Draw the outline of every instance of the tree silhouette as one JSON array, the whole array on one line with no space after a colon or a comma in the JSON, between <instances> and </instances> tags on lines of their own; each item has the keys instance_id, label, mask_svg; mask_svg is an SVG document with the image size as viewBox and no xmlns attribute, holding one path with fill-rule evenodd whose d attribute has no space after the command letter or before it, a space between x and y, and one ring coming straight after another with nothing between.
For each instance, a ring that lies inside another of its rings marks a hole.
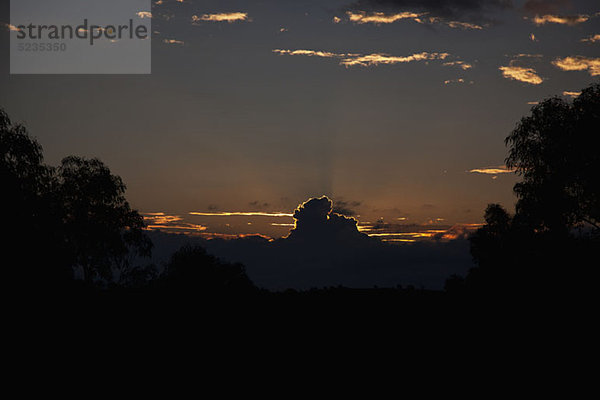
<instances>
[{"instance_id":1,"label":"tree silhouette","mask_svg":"<svg viewBox=\"0 0 600 400\"><path fill-rule=\"evenodd\" d=\"M56 287L73 277L73 268L82 268L85 282L92 283L98 279L111 280L113 271L130 268L130 257L134 255L150 255L151 243L143 232L143 219L137 212L131 209L124 196L125 186L120 178L111 174L109 169L98 159L87 160L77 157L66 157L56 169L44 164L42 148L38 142L29 136L24 126L12 123L6 112L0 109L0 177L3 191L2 202L6 217L5 229L11 234L3 245L6 249L4 256L7 260L14 278L25 285L32 285L36 282L49 288Z\"/></svg>"},{"instance_id":2,"label":"tree silhouette","mask_svg":"<svg viewBox=\"0 0 600 400\"><path fill-rule=\"evenodd\" d=\"M515 185L514 189L518 199L516 207L518 218L533 229L551 232L558 235L567 235L573 226L580 223L588 223L596 229L600 228L600 174L600 159L598 127L600 126L600 85L596 84L584 90L571 104L559 98L548 99L533 107L530 116L524 117L506 140L506 144L510 146L510 152L506 162L508 167L515 168L518 174L523 177L523 181Z\"/></svg>"},{"instance_id":3,"label":"tree silhouette","mask_svg":"<svg viewBox=\"0 0 600 400\"><path fill-rule=\"evenodd\" d=\"M173 254L162 277L156 282L155 289L178 295L193 296L230 295L250 294L255 292L256 288L246 274L244 266L240 264L231 264L222 262L217 258L207 253L205 249L199 246L187 246L183 247Z\"/></svg>"},{"instance_id":4,"label":"tree silhouette","mask_svg":"<svg viewBox=\"0 0 600 400\"><path fill-rule=\"evenodd\" d=\"M509 293L523 295L557 290L563 288L573 291L587 284L597 262L600 234L600 146L600 83L585 89L571 104L557 97L545 100L532 108L530 115L523 118L505 141L510 148L506 164L523 178L514 188L517 199L515 216L511 216L498 204L489 205L485 213L486 224L471 236L471 253L478 266L471 270L464 281L454 277L448 281L447 288L456 292L462 287L471 292L499 295Z\"/></svg>"}]
</instances>

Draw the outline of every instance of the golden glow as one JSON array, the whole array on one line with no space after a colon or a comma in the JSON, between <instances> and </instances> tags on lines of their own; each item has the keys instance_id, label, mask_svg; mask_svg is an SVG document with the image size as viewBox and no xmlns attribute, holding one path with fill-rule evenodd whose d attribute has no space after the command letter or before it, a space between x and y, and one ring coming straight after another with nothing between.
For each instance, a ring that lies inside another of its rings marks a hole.
<instances>
[{"instance_id":1,"label":"golden glow","mask_svg":"<svg viewBox=\"0 0 600 400\"><path fill-rule=\"evenodd\" d=\"M189 215L204 216L253 216L276 217L292 217L294 214L279 212L275 212L271 213L265 212L189 212Z\"/></svg>"},{"instance_id":2,"label":"golden glow","mask_svg":"<svg viewBox=\"0 0 600 400\"><path fill-rule=\"evenodd\" d=\"M18 32L21 31L19 28L11 24L7 23L6 25L5 23L6 28L10 31L14 31Z\"/></svg>"},{"instance_id":3,"label":"golden glow","mask_svg":"<svg viewBox=\"0 0 600 400\"><path fill-rule=\"evenodd\" d=\"M459 78L457 79L450 80L446 80L445 79L444 84L459 83L463 83L465 82L463 78Z\"/></svg>"},{"instance_id":4,"label":"golden glow","mask_svg":"<svg viewBox=\"0 0 600 400\"><path fill-rule=\"evenodd\" d=\"M558 58L551 63L563 71L582 71L587 70L591 76L596 76L600 75L600 58L593 58L581 56L570 56L572 57Z\"/></svg>"},{"instance_id":5,"label":"golden glow","mask_svg":"<svg viewBox=\"0 0 600 400\"><path fill-rule=\"evenodd\" d=\"M273 52L282 55L290 55L295 56L293 55L313 56L327 58L331 58L344 57L346 54L338 54L329 52L309 50L290 50L274 49Z\"/></svg>"},{"instance_id":6,"label":"golden glow","mask_svg":"<svg viewBox=\"0 0 600 400\"><path fill-rule=\"evenodd\" d=\"M368 14L368 13L364 11L360 11L354 12L349 11L346 13L350 21L359 24L371 23L378 24L387 24L395 22L404 19L414 19L424 15L426 15L422 13L404 12L393 14L386 14L382 12L376 12Z\"/></svg>"},{"instance_id":7,"label":"golden glow","mask_svg":"<svg viewBox=\"0 0 600 400\"><path fill-rule=\"evenodd\" d=\"M483 27L479 25L463 22L455 21L451 21L446 23L449 27L453 28L470 29L479 30L483 29Z\"/></svg>"},{"instance_id":8,"label":"golden glow","mask_svg":"<svg viewBox=\"0 0 600 400\"><path fill-rule=\"evenodd\" d=\"M587 15L562 16L555 15L550 15L535 16L532 20L534 24L538 25L543 25L548 23L552 23L561 24L572 26L581 23L585 22L591 18Z\"/></svg>"},{"instance_id":9,"label":"golden glow","mask_svg":"<svg viewBox=\"0 0 600 400\"><path fill-rule=\"evenodd\" d=\"M445 53L430 53L426 52L416 53L409 56L398 57L380 53L376 53L365 55L349 53L336 53L324 51L308 50L301 49L297 50L274 49L273 52L280 55L303 56L311 56L325 58L336 58L341 59L339 64L347 67L354 66L359 66L368 67L383 64L390 65L388 64L406 63L415 61L442 60L446 59L451 54ZM455 64L462 63L456 60ZM467 68L471 68L470 64Z\"/></svg>"},{"instance_id":10,"label":"golden glow","mask_svg":"<svg viewBox=\"0 0 600 400\"><path fill-rule=\"evenodd\" d=\"M238 21L248 21L248 14L241 12L233 12L231 13L223 13L209 14L205 14L199 17L196 15L192 15L192 21L195 22L201 21L210 22L225 22L232 23Z\"/></svg>"},{"instance_id":11,"label":"golden glow","mask_svg":"<svg viewBox=\"0 0 600 400\"><path fill-rule=\"evenodd\" d=\"M468 69L472 68L472 65L462 61L453 61L451 62L447 62L442 65L447 66L457 66L464 70L468 70Z\"/></svg>"},{"instance_id":12,"label":"golden glow","mask_svg":"<svg viewBox=\"0 0 600 400\"><path fill-rule=\"evenodd\" d=\"M163 42L167 44L176 44L183 45L184 43L183 41L172 39L164 39Z\"/></svg>"},{"instance_id":13,"label":"golden glow","mask_svg":"<svg viewBox=\"0 0 600 400\"><path fill-rule=\"evenodd\" d=\"M516 80L527 83L535 85L541 84L544 80L539 76L534 68L519 67L510 65L506 66L499 67L504 77L512 80Z\"/></svg>"},{"instance_id":14,"label":"golden glow","mask_svg":"<svg viewBox=\"0 0 600 400\"><path fill-rule=\"evenodd\" d=\"M600 34L596 34L587 38L581 39L581 42L589 42L593 43L600 42Z\"/></svg>"},{"instance_id":15,"label":"golden glow","mask_svg":"<svg viewBox=\"0 0 600 400\"><path fill-rule=\"evenodd\" d=\"M473 173L488 174L494 175L513 172L513 170L506 167L507 166L501 165L503 166L491 167L477 169L473 169L467 172Z\"/></svg>"},{"instance_id":16,"label":"golden glow","mask_svg":"<svg viewBox=\"0 0 600 400\"><path fill-rule=\"evenodd\" d=\"M400 57L387 55L387 54L376 53L344 59L339 63L347 67L356 65L365 67L370 66L374 66L382 64L387 64L385 65L400 63L406 63L414 61L444 59L450 55L447 53L433 53L421 52L423 53L418 53L408 56Z\"/></svg>"},{"instance_id":17,"label":"golden glow","mask_svg":"<svg viewBox=\"0 0 600 400\"><path fill-rule=\"evenodd\" d=\"M568 91L563 91L563 96L565 96L569 97L574 98L580 95L581 93L582 92Z\"/></svg>"},{"instance_id":18,"label":"golden glow","mask_svg":"<svg viewBox=\"0 0 600 400\"><path fill-rule=\"evenodd\" d=\"M145 11L141 11L135 14L142 19L147 18L152 18L152 13L150 12Z\"/></svg>"}]
</instances>

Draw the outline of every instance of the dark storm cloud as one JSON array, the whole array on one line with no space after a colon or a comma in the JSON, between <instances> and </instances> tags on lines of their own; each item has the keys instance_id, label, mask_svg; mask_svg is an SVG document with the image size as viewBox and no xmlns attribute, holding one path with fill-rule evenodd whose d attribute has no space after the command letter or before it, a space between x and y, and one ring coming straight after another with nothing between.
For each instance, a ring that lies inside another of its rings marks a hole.
<instances>
[{"instance_id":1,"label":"dark storm cloud","mask_svg":"<svg viewBox=\"0 0 600 400\"><path fill-rule=\"evenodd\" d=\"M512 0L359 0L347 6L349 10L372 11L421 11L429 13L432 16L460 20L468 20L482 22L493 20L489 15L495 11L512 8L513 4Z\"/></svg>"}]
</instances>

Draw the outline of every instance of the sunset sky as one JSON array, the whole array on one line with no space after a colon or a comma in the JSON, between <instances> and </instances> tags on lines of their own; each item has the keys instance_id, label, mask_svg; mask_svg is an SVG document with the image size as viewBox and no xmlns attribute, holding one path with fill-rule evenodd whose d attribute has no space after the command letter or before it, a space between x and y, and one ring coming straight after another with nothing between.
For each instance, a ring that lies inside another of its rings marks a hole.
<instances>
[{"instance_id":1,"label":"sunset sky","mask_svg":"<svg viewBox=\"0 0 600 400\"><path fill-rule=\"evenodd\" d=\"M300 0L240 1L161 0L133 18L152 18L152 75L9 75L9 57L0 60L0 104L15 121L23 122L44 147L47 162L55 166L67 154L99 158L126 182L129 202L147 216L150 225L206 235L261 234L276 238L289 232L294 207L311 197L326 195L359 220L364 229L382 220L407 233L445 230L456 224L480 224L486 204L497 201L511 210L515 199L511 190L517 178L503 167L507 151L502 141L536 102L554 94L569 98L600 77L600 5L599 1L439 0L304 1ZM11 28L8 1L3 1L0 13L2 54L7 55Z\"/></svg>"}]
</instances>

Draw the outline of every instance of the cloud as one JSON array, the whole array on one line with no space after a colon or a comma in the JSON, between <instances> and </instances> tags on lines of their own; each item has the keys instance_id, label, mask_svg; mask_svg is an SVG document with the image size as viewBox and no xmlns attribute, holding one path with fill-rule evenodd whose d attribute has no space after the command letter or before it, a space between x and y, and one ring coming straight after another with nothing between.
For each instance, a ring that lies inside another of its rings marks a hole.
<instances>
[{"instance_id":1,"label":"cloud","mask_svg":"<svg viewBox=\"0 0 600 400\"><path fill-rule=\"evenodd\" d=\"M155 213L142 213L147 230L158 230L166 232L174 232L189 235L198 235L207 230L206 226L184 222L182 217L178 215L171 215L160 212Z\"/></svg>"},{"instance_id":2,"label":"cloud","mask_svg":"<svg viewBox=\"0 0 600 400\"><path fill-rule=\"evenodd\" d=\"M193 15L191 20L194 22L204 21L205 22L225 22L232 23L238 21L248 21L248 14L243 12L232 12L230 13L225 13L205 14L201 16Z\"/></svg>"},{"instance_id":3,"label":"cloud","mask_svg":"<svg viewBox=\"0 0 600 400\"><path fill-rule=\"evenodd\" d=\"M150 12L145 11L141 11L136 13L137 16L142 19L148 18L152 18L152 13Z\"/></svg>"},{"instance_id":4,"label":"cloud","mask_svg":"<svg viewBox=\"0 0 600 400\"><path fill-rule=\"evenodd\" d=\"M463 83L466 81L462 78L460 78L456 79L446 80L445 79L444 84L459 83Z\"/></svg>"},{"instance_id":5,"label":"cloud","mask_svg":"<svg viewBox=\"0 0 600 400\"><path fill-rule=\"evenodd\" d=\"M409 10L413 12L426 13L434 17L438 17L448 20L462 20L484 22L492 20L488 15L497 10L507 9L512 7L512 0L359 0L346 7L351 10L360 10L375 11L379 12L384 10L388 11L405 12Z\"/></svg>"},{"instance_id":6,"label":"cloud","mask_svg":"<svg viewBox=\"0 0 600 400\"><path fill-rule=\"evenodd\" d=\"M346 14L349 21L358 24L364 24L371 23L377 25L394 23L395 22L408 19L421 24L443 24L449 26L450 28L473 29L483 29L482 26L472 23L450 20L450 21L434 16L428 16L427 12L423 13L407 12L394 13L388 14L381 12L373 12L369 13L365 11L347 11ZM341 21L338 17L336 21L334 18L334 23L338 23Z\"/></svg>"},{"instance_id":7,"label":"cloud","mask_svg":"<svg viewBox=\"0 0 600 400\"><path fill-rule=\"evenodd\" d=\"M364 67L375 66L382 64L388 65L402 63L407 63L415 61L443 60L451 55L447 53L430 53L426 52L416 53L409 56L393 56L382 53L374 53L365 55L350 53L336 53L324 51L306 50L290 50L274 49L273 52L282 55L296 55L311 56L325 58L335 58L340 59L339 64L346 67L355 66L360 66Z\"/></svg>"},{"instance_id":8,"label":"cloud","mask_svg":"<svg viewBox=\"0 0 600 400\"><path fill-rule=\"evenodd\" d=\"M528 67L524 67L514 66L514 60L510 62L509 66L502 66L498 68L501 70L504 77L508 79L515 80L531 84L536 85L543 83L543 79L539 76L534 68Z\"/></svg>"},{"instance_id":9,"label":"cloud","mask_svg":"<svg viewBox=\"0 0 600 400\"><path fill-rule=\"evenodd\" d=\"M11 24L7 23L4 24L7 29L7 30L12 31L18 32L21 31L19 28Z\"/></svg>"},{"instance_id":10,"label":"cloud","mask_svg":"<svg viewBox=\"0 0 600 400\"><path fill-rule=\"evenodd\" d=\"M404 19L413 19L426 15L423 13L404 12L392 14L386 14L382 12L367 13L366 11L356 11L358 12L347 11L346 14L351 22L359 24L373 23L376 24L387 24L395 22Z\"/></svg>"},{"instance_id":11,"label":"cloud","mask_svg":"<svg viewBox=\"0 0 600 400\"><path fill-rule=\"evenodd\" d=\"M581 42L588 42L593 43L600 42L600 34L596 34L591 36L590 36L587 38L581 39Z\"/></svg>"},{"instance_id":12,"label":"cloud","mask_svg":"<svg viewBox=\"0 0 600 400\"><path fill-rule=\"evenodd\" d=\"M344 54L339 54L328 52L321 51L305 50L290 50L274 49L273 52L282 55L290 55L295 56L293 55L313 56L327 58L335 58L347 56Z\"/></svg>"},{"instance_id":13,"label":"cloud","mask_svg":"<svg viewBox=\"0 0 600 400\"><path fill-rule=\"evenodd\" d=\"M184 42L179 40L171 39L165 39L164 38L163 43L170 44L176 44L183 45L186 43Z\"/></svg>"},{"instance_id":14,"label":"cloud","mask_svg":"<svg viewBox=\"0 0 600 400\"><path fill-rule=\"evenodd\" d=\"M293 216L295 225L286 238L292 241L317 241L321 243L324 241L354 241L368 238L367 236L359 232L357 227L358 223L356 219L333 212L333 202L326 195L319 198L312 198L298 206L294 212Z\"/></svg>"},{"instance_id":15,"label":"cloud","mask_svg":"<svg viewBox=\"0 0 600 400\"><path fill-rule=\"evenodd\" d=\"M543 25L550 23L560 24L565 25L572 26L588 21L591 17L588 15L577 15L565 16L553 15L550 14L546 15L541 16L537 15L531 19L534 24L538 26Z\"/></svg>"},{"instance_id":16,"label":"cloud","mask_svg":"<svg viewBox=\"0 0 600 400\"><path fill-rule=\"evenodd\" d=\"M451 62L447 62L442 65L447 66L457 66L464 70L467 70L472 68L472 65L467 63L463 61L453 61Z\"/></svg>"},{"instance_id":17,"label":"cloud","mask_svg":"<svg viewBox=\"0 0 600 400\"><path fill-rule=\"evenodd\" d=\"M563 96L565 96L573 98L578 97L581 93L582 92L570 91L563 91Z\"/></svg>"},{"instance_id":18,"label":"cloud","mask_svg":"<svg viewBox=\"0 0 600 400\"><path fill-rule=\"evenodd\" d=\"M593 58L581 56L569 56L571 57L559 58L556 59L551 63L563 71L586 71L592 76L596 76L600 75L600 58Z\"/></svg>"},{"instance_id":19,"label":"cloud","mask_svg":"<svg viewBox=\"0 0 600 400\"><path fill-rule=\"evenodd\" d=\"M383 64L390 65L388 64L407 63L415 61L434 60L444 59L448 57L449 53L432 53L424 52L402 57L386 55L388 54L377 53L361 56L346 58L339 63L347 67L356 65L365 67Z\"/></svg>"},{"instance_id":20,"label":"cloud","mask_svg":"<svg viewBox=\"0 0 600 400\"><path fill-rule=\"evenodd\" d=\"M188 215L203 216L254 216L275 217L290 217L294 214L279 212L221 212L189 212Z\"/></svg>"},{"instance_id":21,"label":"cloud","mask_svg":"<svg viewBox=\"0 0 600 400\"><path fill-rule=\"evenodd\" d=\"M476 173L490 175L496 175L501 174L510 173L514 172L514 170L509 168L504 165L499 165L501 166L489 167L481 168L469 170L468 172L471 173Z\"/></svg>"}]
</instances>

